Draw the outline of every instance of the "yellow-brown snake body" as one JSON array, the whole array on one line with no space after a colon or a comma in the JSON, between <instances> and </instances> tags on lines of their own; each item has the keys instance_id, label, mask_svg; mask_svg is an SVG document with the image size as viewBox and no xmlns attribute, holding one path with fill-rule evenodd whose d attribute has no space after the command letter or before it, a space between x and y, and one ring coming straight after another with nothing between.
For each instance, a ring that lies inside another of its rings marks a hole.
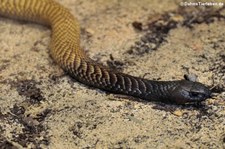
<instances>
[{"instance_id":1,"label":"yellow-brown snake body","mask_svg":"<svg viewBox=\"0 0 225 149\"><path fill-rule=\"evenodd\" d=\"M170 81L156 81L148 80L113 71L94 62L86 56L84 52L80 47L80 31L78 22L68 10L53 0L0 0L0 16L9 17L29 21L31 21L50 26L52 30L52 37L50 45L50 52L53 59L66 71L77 80L85 84L105 90L110 92L130 95L144 99L149 101L153 100L164 101L171 101L176 103L199 102L204 100L210 96L210 90L201 83L184 80Z\"/></svg>"}]
</instances>

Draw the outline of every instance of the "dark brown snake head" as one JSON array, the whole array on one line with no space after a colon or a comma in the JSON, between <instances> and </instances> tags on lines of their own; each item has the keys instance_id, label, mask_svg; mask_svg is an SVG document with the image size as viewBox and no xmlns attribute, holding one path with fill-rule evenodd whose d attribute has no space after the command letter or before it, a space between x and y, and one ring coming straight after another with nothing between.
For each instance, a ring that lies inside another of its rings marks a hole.
<instances>
[{"instance_id":1,"label":"dark brown snake head","mask_svg":"<svg viewBox=\"0 0 225 149\"><path fill-rule=\"evenodd\" d=\"M202 84L198 82L194 82L185 80L180 80L178 84L173 90L171 95L171 100L179 104L191 103L196 102L200 102L205 100L211 96L211 92L209 88Z\"/></svg>"}]
</instances>

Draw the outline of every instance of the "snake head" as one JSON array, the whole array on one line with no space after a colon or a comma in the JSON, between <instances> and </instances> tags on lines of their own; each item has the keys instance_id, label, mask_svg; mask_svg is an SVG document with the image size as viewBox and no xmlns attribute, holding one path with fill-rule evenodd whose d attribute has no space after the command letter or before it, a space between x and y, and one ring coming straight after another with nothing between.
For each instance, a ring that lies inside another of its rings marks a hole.
<instances>
[{"instance_id":1,"label":"snake head","mask_svg":"<svg viewBox=\"0 0 225 149\"><path fill-rule=\"evenodd\" d=\"M198 82L194 82L185 80L181 80L177 83L179 84L172 90L171 98L170 99L175 102L179 104L191 103L196 102L200 102L205 100L210 97L211 93L210 89L208 88L204 85Z\"/></svg>"}]
</instances>

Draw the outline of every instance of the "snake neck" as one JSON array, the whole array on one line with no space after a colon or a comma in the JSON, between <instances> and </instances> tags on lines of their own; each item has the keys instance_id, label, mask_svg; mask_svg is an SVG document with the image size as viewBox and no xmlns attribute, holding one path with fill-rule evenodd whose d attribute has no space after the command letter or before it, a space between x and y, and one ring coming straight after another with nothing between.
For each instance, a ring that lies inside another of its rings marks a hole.
<instances>
[{"instance_id":1,"label":"snake neck","mask_svg":"<svg viewBox=\"0 0 225 149\"><path fill-rule=\"evenodd\" d=\"M135 97L141 98L145 100L152 101L156 100L159 101L167 100L171 90L176 87L176 81L156 81L148 80L128 75L123 73L117 72L116 72L98 64L80 59L77 63L72 63L71 62L70 67L65 67L64 69L73 77L77 80L81 82L90 86L99 88L103 90L115 93L123 94L127 95L131 95ZM71 68L75 68L76 69L71 69Z\"/></svg>"}]
</instances>

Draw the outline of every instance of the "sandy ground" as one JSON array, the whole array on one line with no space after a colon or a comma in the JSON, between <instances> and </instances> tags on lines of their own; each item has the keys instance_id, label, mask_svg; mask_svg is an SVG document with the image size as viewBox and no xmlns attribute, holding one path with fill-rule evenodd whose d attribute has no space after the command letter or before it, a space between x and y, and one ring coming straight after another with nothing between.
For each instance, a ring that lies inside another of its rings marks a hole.
<instances>
[{"instance_id":1,"label":"sandy ground","mask_svg":"<svg viewBox=\"0 0 225 149\"><path fill-rule=\"evenodd\" d=\"M80 21L82 33L82 46L91 58L105 65L114 64L116 68L120 68L125 73L150 79L167 80L183 79L184 74L194 74L198 76L198 80L212 88L214 92L213 98L209 99L201 105L190 105L186 106L176 105L169 105L161 103L140 101L116 96L84 85L73 80L54 63L50 57L48 48L51 32L49 28L35 24L3 18L0 18L0 125L0 148L69 148L190 148L225 148L225 74L225 40L224 19L215 19L211 22L204 22L193 24L192 28L180 25L170 30L162 43L154 50L140 52L137 45L146 35L145 29L147 24L153 19L157 20L158 16L177 10L179 6L179 1L138 0L98 0L94 1L70 0L57 0L70 10ZM141 27L139 32L132 24L136 21ZM225 15L225 10L220 14Z\"/></svg>"}]
</instances>

